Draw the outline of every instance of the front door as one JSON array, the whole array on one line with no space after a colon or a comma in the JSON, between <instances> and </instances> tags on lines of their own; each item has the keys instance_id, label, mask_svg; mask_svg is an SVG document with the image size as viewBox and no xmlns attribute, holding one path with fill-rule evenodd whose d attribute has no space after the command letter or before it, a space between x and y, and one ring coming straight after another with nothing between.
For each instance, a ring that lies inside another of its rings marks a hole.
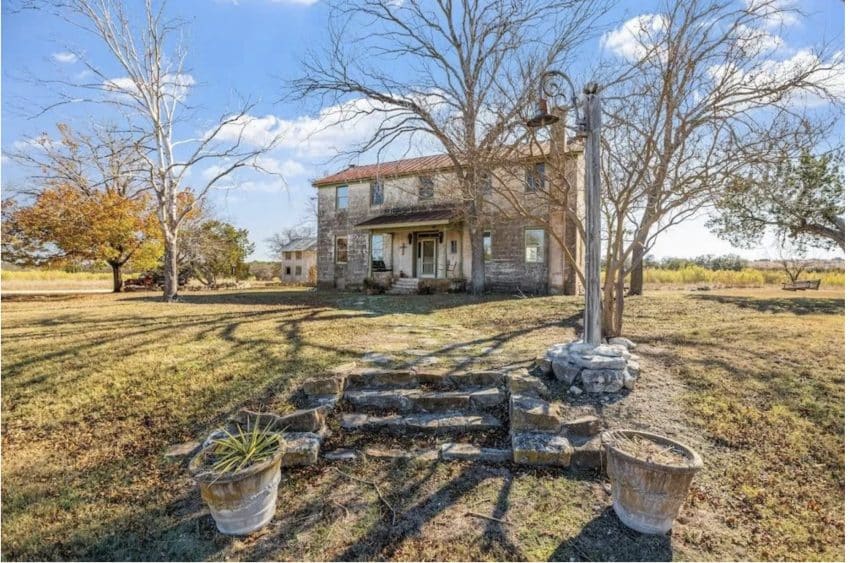
<instances>
[{"instance_id":1,"label":"front door","mask_svg":"<svg viewBox=\"0 0 850 563\"><path fill-rule=\"evenodd\" d=\"M431 278L436 277L437 253L437 241L433 238L423 238L418 240L418 251L417 256L418 260L417 267L418 277Z\"/></svg>"}]
</instances>

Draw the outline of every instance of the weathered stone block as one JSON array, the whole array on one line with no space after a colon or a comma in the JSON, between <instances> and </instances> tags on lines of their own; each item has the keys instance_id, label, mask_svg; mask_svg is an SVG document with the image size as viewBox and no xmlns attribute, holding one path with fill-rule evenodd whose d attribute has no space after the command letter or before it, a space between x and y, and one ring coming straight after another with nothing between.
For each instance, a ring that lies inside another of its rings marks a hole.
<instances>
[{"instance_id":1,"label":"weathered stone block","mask_svg":"<svg viewBox=\"0 0 850 563\"><path fill-rule=\"evenodd\" d=\"M598 435L588 440L572 441L571 443L573 448L571 460L571 467L578 469L599 469L605 466L605 452L602 444L601 437Z\"/></svg>"},{"instance_id":2,"label":"weathered stone block","mask_svg":"<svg viewBox=\"0 0 850 563\"><path fill-rule=\"evenodd\" d=\"M614 344L618 345L625 346L627 350L631 350L635 348L636 344L629 339L622 337L613 337L608 339L608 344Z\"/></svg>"},{"instance_id":3,"label":"weathered stone block","mask_svg":"<svg viewBox=\"0 0 850 563\"><path fill-rule=\"evenodd\" d=\"M623 382L623 387L629 390L633 390L636 382L636 378L631 374L630 370L625 370L625 374Z\"/></svg>"},{"instance_id":4,"label":"weathered stone block","mask_svg":"<svg viewBox=\"0 0 850 563\"><path fill-rule=\"evenodd\" d=\"M575 379L581 372L581 368L572 362L569 357L561 357L554 359L552 365L554 373L557 379L567 385L571 385Z\"/></svg>"},{"instance_id":5,"label":"weathered stone block","mask_svg":"<svg viewBox=\"0 0 850 563\"><path fill-rule=\"evenodd\" d=\"M558 406L536 397L525 395L512 395L510 412L511 430L517 432L537 432L556 433L561 430L561 412Z\"/></svg>"},{"instance_id":6,"label":"weathered stone block","mask_svg":"<svg viewBox=\"0 0 850 563\"><path fill-rule=\"evenodd\" d=\"M621 390L625 379L626 370L622 369L584 369L581 374L582 383L585 391L591 393L613 393Z\"/></svg>"},{"instance_id":7,"label":"weathered stone block","mask_svg":"<svg viewBox=\"0 0 850 563\"><path fill-rule=\"evenodd\" d=\"M574 385L569 388L569 393L575 396L579 396L579 395L583 394L583 390L579 387Z\"/></svg>"},{"instance_id":8,"label":"weathered stone block","mask_svg":"<svg viewBox=\"0 0 850 563\"><path fill-rule=\"evenodd\" d=\"M321 440L320 436L314 433L306 432L282 432L281 434L284 443L283 448L284 452L281 461L281 466L285 467L311 465L317 462Z\"/></svg>"},{"instance_id":9,"label":"weathered stone block","mask_svg":"<svg viewBox=\"0 0 850 563\"><path fill-rule=\"evenodd\" d=\"M536 377L528 375L512 374L508 376L507 382L508 388L512 394L527 395L535 395L544 398L549 396L548 389L543 381Z\"/></svg>"},{"instance_id":10,"label":"weathered stone block","mask_svg":"<svg viewBox=\"0 0 850 563\"><path fill-rule=\"evenodd\" d=\"M472 392L469 397L471 407L480 409L493 408L502 404L505 400L505 393L497 387L492 387L478 391Z\"/></svg>"},{"instance_id":11,"label":"weathered stone block","mask_svg":"<svg viewBox=\"0 0 850 563\"><path fill-rule=\"evenodd\" d=\"M627 368L630 374L636 379L640 377L640 365L634 356L627 362Z\"/></svg>"},{"instance_id":12,"label":"weathered stone block","mask_svg":"<svg viewBox=\"0 0 850 563\"><path fill-rule=\"evenodd\" d=\"M606 369L622 369L626 367L627 359L621 356L588 355L570 354L569 359L571 363L578 367L585 369L597 370Z\"/></svg>"},{"instance_id":13,"label":"weathered stone block","mask_svg":"<svg viewBox=\"0 0 850 563\"><path fill-rule=\"evenodd\" d=\"M242 408L231 420L246 427L257 423L262 430L267 428L272 431L305 432L312 432L317 433L325 430L325 407L317 407L316 408L304 409L280 416L272 413L258 413Z\"/></svg>"},{"instance_id":14,"label":"weathered stone block","mask_svg":"<svg viewBox=\"0 0 850 563\"><path fill-rule=\"evenodd\" d=\"M345 384L345 375L335 375L328 377L318 377L305 380L302 385L302 389L306 395L311 396L339 395L343 392Z\"/></svg>"},{"instance_id":15,"label":"weathered stone block","mask_svg":"<svg viewBox=\"0 0 850 563\"><path fill-rule=\"evenodd\" d=\"M627 360L630 356L626 347L618 344L601 344L589 352L594 355L610 357L623 357Z\"/></svg>"},{"instance_id":16,"label":"weathered stone block","mask_svg":"<svg viewBox=\"0 0 850 563\"><path fill-rule=\"evenodd\" d=\"M572 447L568 439L562 436L543 433L514 433L512 439L513 459L515 463L537 465L544 465L565 467L569 466L572 454Z\"/></svg>"},{"instance_id":17,"label":"weathered stone block","mask_svg":"<svg viewBox=\"0 0 850 563\"><path fill-rule=\"evenodd\" d=\"M419 380L416 374L408 370L399 371L359 370L348 375L348 387L397 387L408 388L418 386Z\"/></svg>"},{"instance_id":18,"label":"weathered stone block","mask_svg":"<svg viewBox=\"0 0 850 563\"><path fill-rule=\"evenodd\" d=\"M472 461L488 463L503 463L512 460L512 450L489 448L480 448L471 444L459 443L446 443L441 446L440 451L441 458L445 460L455 460Z\"/></svg>"},{"instance_id":19,"label":"weathered stone block","mask_svg":"<svg viewBox=\"0 0 850 563\"><path fill-rule=\"evenodd\" d=\"M449 375L446 380L457 388L470 387L478 387L501 386L505 384L505 374L497 371L478 371L476 372L469 372Z\"/></svg>"},{"instance_id":20,"label":"weathered stone block","mask_svg":"<svg viewBox=\"0 0 850 563\"><path fill-rule=\"evenodd\" d=\"M570 437L590 438L599 434L602 428L601 421L597 416L591 415L587 415L570 419L564 422L562 427L566 430Z\"/></svg>"}]
</instances>

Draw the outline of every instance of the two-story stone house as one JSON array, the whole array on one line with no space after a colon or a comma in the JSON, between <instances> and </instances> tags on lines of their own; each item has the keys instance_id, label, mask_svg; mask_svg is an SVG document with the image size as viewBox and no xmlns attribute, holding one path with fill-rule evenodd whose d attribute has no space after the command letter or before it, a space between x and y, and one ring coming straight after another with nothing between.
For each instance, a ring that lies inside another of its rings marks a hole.
<instances>
[{"instance_id":1,"label":"two-story stone house","mask_svg":"<svg viewBox=\"0 0 850 563\"><path fill-rule=\"evenodd\" d=\"M318 193L318 229L317 250L318 284L320 288L359 288L368 277L410 286L411 280L398 283L399 278L469 280L472 265L469 229L465 225L451 161L445 154L363 166L354 166L312 182ZM583 264L583 249L574 224L565 219L564 206L569 205L579 213L578 204L583 198L577 188L573 188L566 204L553 205L551 194L544 198L540 196L550 178L566 178L572 186L583 187L583 166L577 166L583 155L581 145L568 145L564 155L564 175L554 175L542 158L529 158L492 173L490 188L484 186L488 199L484 232L485 264L485 283L488 290L575 294L578 290L576 276L560 245L550 234L557 233L577 259L578 264ZM506 188L524 205L525 213L513 213L505 198ZM494 179L499 182L499 189L491 189Z\"/></svg>"}]
</instances>

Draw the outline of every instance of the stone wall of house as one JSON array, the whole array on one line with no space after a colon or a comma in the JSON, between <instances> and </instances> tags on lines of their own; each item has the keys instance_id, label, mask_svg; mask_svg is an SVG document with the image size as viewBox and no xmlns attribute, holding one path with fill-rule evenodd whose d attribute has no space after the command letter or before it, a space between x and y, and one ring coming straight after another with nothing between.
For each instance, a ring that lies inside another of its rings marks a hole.
<instances>
[{"instance_id":1,"label":"stone wall of house","mask_svg":"<svg viewBox=\"0 0 850 563\"><path fill-rule=\"evenodd\" d=\"M384 205L372 206L370 200L370 182L348 183L348 209L336 210L336 186L318 187L318 284L320 288L360 288L369 271L369 233L365 230L354 230L355 225L368 219L396 209L414 206L420 207L432 203L443 204L455 197L454 178L449 174L436 174L435 179L435 197L431 200L418 200L418 178L414 176L384 180ZM551 246L548 234L544 238L544 258L542 262L528 263L525 259L525 229L538 227L531 218L504 219L494 217L487 223L492 233L493 258L484 265L487 290L502 292L548 293L550 282L550 260ZM459 268L467 279L471 271L471 247L468 231L464 228L459 242L463 257ZM537 195L530 193L522 196L527 209L538 211L543 223L550 220L548 205ZM348 238L348 263L337 263L335 257L335 241L340 235ZM524 182L524 172L520 169L502 172L510 182ZM565 285L575 285L573 272L565 272L565 276L557 276L562 293ZM493 208L510 209L501 202ZM563 268L563 260L551 260ZM575 245L575 236L566 239ZM575 159L569 166L575 171Z\"/></svg>"},{"instance_id":2,"label":"stone wall of house","mask_svg":"<svg viewBox=\"0 0 850 563\"><path fill-rule=\"evenodd\" d=\"M520 290L526 293L543 294L548 292L548 262L549 244L548 237L544 237L543 262L525 262L525 228L537 228L526 219L509 220L505 219L493 219L485 229L491 231L492 249L492 258L485 262L485 283L487 290L498 292L514 292Z\"/></svg>"}]
</instances>

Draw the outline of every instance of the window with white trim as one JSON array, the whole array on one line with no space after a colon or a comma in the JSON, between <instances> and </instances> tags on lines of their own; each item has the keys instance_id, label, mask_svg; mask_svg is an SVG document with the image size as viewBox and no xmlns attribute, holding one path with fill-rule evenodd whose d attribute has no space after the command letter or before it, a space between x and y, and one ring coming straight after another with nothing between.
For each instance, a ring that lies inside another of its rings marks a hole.
<instances>
[{"instance_id":1,"label":"window with white trim","mask_svg":"<svg viewBox=\"0 0 850 563\"><path fill-rule=\"evenodd\" d=\"M544 239L545 235L543 229L531 228L527 228L524 235L525 245L525 262L530 263L542 263L544 260Z\"/></svg>"}]
</instances>

